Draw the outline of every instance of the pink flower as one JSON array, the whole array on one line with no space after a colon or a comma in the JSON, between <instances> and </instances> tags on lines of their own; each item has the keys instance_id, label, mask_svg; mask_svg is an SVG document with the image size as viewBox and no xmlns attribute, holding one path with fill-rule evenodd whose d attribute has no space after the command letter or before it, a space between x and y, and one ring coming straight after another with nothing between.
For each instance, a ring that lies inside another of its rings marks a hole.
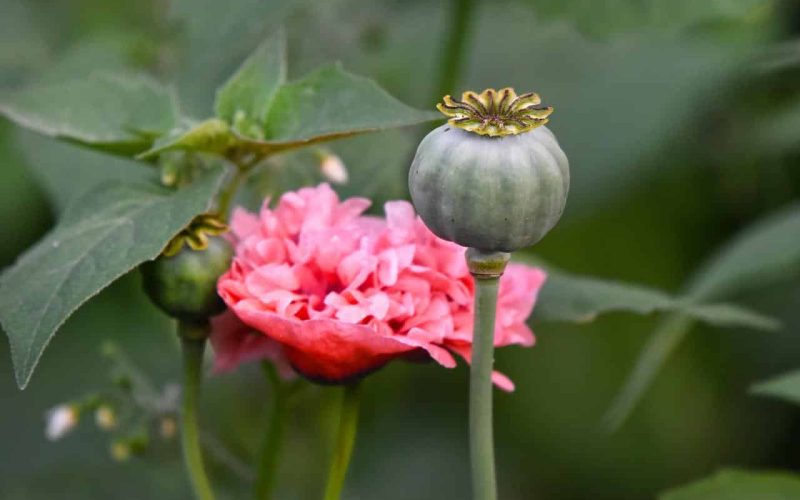
<instances>
[{"instance_id":1,"label":"pink flower","mask_svg":"<svg viewBox=\"0 0 800 500\"><path fill-rule=\"evenodd\" d=\"M229 310L211 319L212 333L210 340L215 353L214 371L221 372L230 371L245 362L265 360L271 361L276 367L280 376L285 379L293 379L296 374L286 358L281 344L262 334L253 328L241 322L235 314Z\"/></svg>"},{"instance_id":2,"label":"pink flower","mask_svg":"<svg viewBox=\"0 0 800 500\"><path fill-rule=\"evenodd\" d=\"M386 219L362 215L371 202L360 197L341 201L327 183L284 194L274 210L265 202L258 216L237 208L231 222L236 252L231 268L218 282L218 292L242 323L278 344L293 368L308 378L329 383L340 383L363 376L396 358L425 356L448 368L456 366L451 351L469 361L471 355L473 282L464 260L464 248L434 236L416 216L411 204L400 200L385 204ZM511 263L500 282L495 345L534 345L534 336L525 323L546 276L542 270ZM219 367L228 368L246 360L268 356L272 349L242 328L241 339L231 329L215 329L212 337ZM506 390L513 390L512 382L497 372L494 383Z\"/></svg>"}]
</instances>

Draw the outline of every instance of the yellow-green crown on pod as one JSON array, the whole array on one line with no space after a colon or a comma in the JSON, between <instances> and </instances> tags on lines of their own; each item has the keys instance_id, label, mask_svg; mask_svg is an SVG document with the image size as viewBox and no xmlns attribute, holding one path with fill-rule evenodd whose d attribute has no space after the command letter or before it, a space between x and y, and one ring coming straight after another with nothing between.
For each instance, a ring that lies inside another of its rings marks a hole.
<instances>
[{"instance_id":1,"label":"yellow-green crown on pod","mask_svg":"<svg viewBox=\"0 0 800 500\"><path fill-rule=\"evenodd\" d=\"M205 213L195 217L190 224L173 238L162 252L165 257L170 257L176 255L186 246L195 251L204 250L209 246L208 238L220 235L228 231L228 226L218 218L216 214Z\"/></svg>"},{"instance_id":2,"label":"yellow-green crown on pod","mask_svg":"<svg viewBox=\"0 0 800 500\"><path fill-rule=\"evenodd\" d=\"M437 104L437 109L448 117L448 121L452 126L481 135L495 137L524 133L547 123L554 108L540 106L541 100L538 94L532 92L519 95L509 86L500 90L489 88L478 94L472 91L463 92L460 100L453 99L449 94L445 96L442 103Z\"/></svg>"}]
</instances>

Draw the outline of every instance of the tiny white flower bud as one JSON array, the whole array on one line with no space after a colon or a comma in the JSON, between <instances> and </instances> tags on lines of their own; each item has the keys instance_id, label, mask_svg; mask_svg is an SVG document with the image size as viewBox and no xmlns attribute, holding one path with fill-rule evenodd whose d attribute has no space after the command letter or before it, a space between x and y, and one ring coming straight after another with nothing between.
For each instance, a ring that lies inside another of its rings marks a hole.
<instances>
[{"instance_id":1,"label":"tiny white flower bud","mask_svg":"<svg viewBox=\"0 0 800 500\"><path fill-rule=\"evenodd\" d=\"M46 425L45 434L48 440L54 441L60 439L70 432L77 424L79 419L79 410L74 404L61 404L49 410L46 415Z\"/></svg>"},{"instance_id":2,"label":"tiny white flower bud","mask_svg":"<svg viewBox=\"0 0 800 500\"><path fill-rule=\"evenodd\" d=\"M113 409L109 406L105 405L100 405L95 412L95 421L99 428L107 431L112 430L116 427L117 423L116 415Z\"/></svg>"},{"instance_id":3,"label":"tiny white flower bud","mask_svg":"<svg viewBox=\"0 0 800 500\"><path fill-rule=\"evenodd\" d=\"M319 166L322 176L327 180L335 184L344 184L348 182L349 177L347 169L344 163L340 157L332 153L326 153L321 157Z\"/></svg>"}]
</instances>

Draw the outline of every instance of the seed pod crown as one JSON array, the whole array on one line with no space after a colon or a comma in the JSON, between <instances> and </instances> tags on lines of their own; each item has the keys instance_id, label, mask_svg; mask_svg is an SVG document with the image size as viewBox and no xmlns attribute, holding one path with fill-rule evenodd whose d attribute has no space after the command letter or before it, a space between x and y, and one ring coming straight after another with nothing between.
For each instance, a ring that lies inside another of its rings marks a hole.
<instances>
[{"instance_id":1,"label":"seed pod crown","mask_svg":"<svg viewBox=\"0 0 800 500\"><path fill-rule=\"evenodd\" d=\"M553 108L549 106L540 106L541 102L539 95L533 92L517 95L513 88L507 87L498 91L492 88L485 89L480 95L470 90L462 93L461 101L454 99L449 95L444 96L442 103L437 104L437 109L450 118L448 122L455 127L484 136L498 137L523 133L547 123Z\"/></svg>"}]
</instances>

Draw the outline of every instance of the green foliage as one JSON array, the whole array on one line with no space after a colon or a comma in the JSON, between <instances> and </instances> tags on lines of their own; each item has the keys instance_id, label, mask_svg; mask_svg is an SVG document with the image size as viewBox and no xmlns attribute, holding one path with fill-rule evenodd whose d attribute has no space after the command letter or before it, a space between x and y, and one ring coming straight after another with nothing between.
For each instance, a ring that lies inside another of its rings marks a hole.
<instances>
[{"instance_id":1,"label":"green foliage","mask_svg":"<svg viewBox=\"0 0 800 500\"><path fill-rule=\"evenodd\" d=\"M27 131L19 130L16 135L18 149L25 159L27 164L47 195L57 213L61 213L74 201L80 198L99 184L111 181L130 182L144 182L152 179L152 170L132 160L97 152L87 148L59 141Z\"/></svg>"},{"instance_id":2,"label":"green foliage","mask_svg":"<svg viewBox=\"0 0 800 500\"><path fill-rule=\"evenodd\" d=\"M775 2L771 0L739 0L719 2L713 1L677 0L616 0L608 2L585 2L578 0L527 0L542 17L569 20L584 32L594 35L601 35L645 29L666 30L672 31L705 23L735 23L760 26L771 17L775 8Z\"/></svg>"},{"instance_id":3,"label":"green foliage","mask_svg":"<svg viewBox=\"0 0 800 500\"><path fill-rule=\"evenodd\" d=\"M723 470L708 478L669 491L659 496L659 500L788 500L800 498L800 476L783 472L754 472L735 470Z\"/></svg>"},{"instance_id":4,"label":"green foliage","mask_svg":"<svg viewBox=\"0 0 800 500\"><path fill-rule=\"evenodd\" d=\"M544 321L558 321L587 322L593 321L598 315L613 312L631 312L639 314L650 314L658 312L679 312L700 321L721 327L740 326L761 329L775 329L778 325L774 320L740 307L727 304L707 304L688 298L676 298L661 291L639 285L572 275L548 269L548 278L541 292L537 303L535 318Z\"/></svg>"},{"instance_id":5,"label":"green foliage","mask_svg":"<svg viewBox=\"0 0 800 500\"><path fill-rule=\"evenodd\" d=\"M285 33L280 29L263 43L262 43L225 84L216 92L215 111L217 117L235 125L243 121L256 126L264 126L270 107L279 88L285 83L287 70ZM247 130L235 126L238 132L247 134Z\"/></svg>"},{"instance_id":6,"label":"green foliage","mask_svg":"<svg viewBox=\"0 0 800 500\"><path fill-rule=\"evenodd\" d=\"M419 111L408 107L388 94L370 79L354 75L345 71L337 64L321 68L301 80L287 84L280 89L270 110L267 122L267 139L271 142L288 145L306 144L368 132L420 123L441 118L438 112Z\"/></svg>"},{"instance_id":7,"label":"green foliage","mask_svg":"<svg viewBox=\"0 0 800 500\"><path fill-rule=\"evenodd\" d=\"M800 268L800 218L800 205L794 204L753 224L721 249L697 272L688 285L686 295L698 300L728 296L790 277ZM653 333L638 357L634 367L604 418L606 426L612 430L619 428L635 407L670 355L690 331L695 322L685 316L671 316L663 320Z\"/></svg>"},{"instance_id":8,"label":"green foliage","mask_svg":"<svg viewBox=\"0 0 800 500\"><path fill-rule=\"evenodd\" d=\"M414 110L395 100L371 81L348 74L337 66L322 69L298 83L285 84L285 35L279 31L259 47L217 93L217 118L178 127L179 118L173 93L146 77L120 74L91 74L87 79L37 85L13 94L0 110L16 123L42 134L102 150L124 154L136 153L156 143L143 157L177 149L236 156L251 153L258 158L280 151L326 140L431 120L436 114ZM159 254L168 240L196 214L208 208L221 176L213 175L178 194L139 181L135 163L88 155L88 163L78 160L75 170L54 165L72 157L68 148L66 157L30 152L55 168L38 168L57 205L64 206L75 200L55 229L4 273L0 288L0 318L10 339L18 384L24 388L44 348L60 325L84 302L127 271ZM113 187L97 183L102 179L118 175L126 181ZM74 65L70 62L63 74L71 74ZM20 290L18 283L23 281L27 289ZM78 56L78 67L86 59Z\"/></svg>"},{"instance_id":9,"label":"green foliage","mask_svg":"<svg viewBox=\"0 0 800 500\"><path fill-rule=\"evenodd\" d=\"M221 169L215 169L186 189L172 191L159 186L157 182L102 185L70 207L56 227L0 276L0 321L9 339L18 384L22 389L26 386L42 352L56 331L78 307L111 283L143 262L155 258L174 235L190 222L196 214L208 209L221 179Z\"/></svg>"},{"instance_id":10,"label":"green foliage","mask_svg":"<svg viewBox=\"0 0 800 500\"><path fill-rule=\"evenodd\" d=\"M238 144L237 139L227 122L216 118L212 118L199 123L188 123L181 127L174 129L169 133L156 140L150 149L137 156L141 159L152 158L162 153L174 150L183 150L223 155L230 149Z\"/></svg>"},{"instance_id":11,"label":"green foliage","mask_svg":"<svg viewBox=\"0 0 800 500\"><path fill-rule=\"evenodd\" d=\"M721 248L708 263L704 265L690 282L689 289L692 295L704 297L716 297L729 296L756 287L764 286L789 277L800 270L800 223L800 204L795 203L757 221Z\"/></svg>"},{"instance_id":12,"label":"green foliage","mask_svg":"<svg viewBox=\"0 0 800 500\"><path fill-rule=\"evenodd\" d=\"M299 2L295 0L237 0L229 2L221 2L214 0L176 0L169 3L168 18L179 27L177 50L178 55L176 80L183 106L190 116L205 116L212 112L214 92L229 79L238 64L256 45L278 29Z\"/></svg>"},{"instance_id":13,"label":"green foliage","mask_svg":"<svg viewBox=\"0 0 800 500\"><path fill-rule=\"evenodd\" d=\"M348 73L337 64L321 69L298 81L282 85L278 90L267 112L265 125L251 133L254 124L250 123L242 133L237 123L227 123L219 119L212 119L180 129L156 142L152 149L142 153L141 157L146 158L175 149L222 154L229 151L265 156L318 143L360 134L421 123L439 118L438 113L421 111L406 106L384 91L371 80ZM247 81L237 79L225 87L227 94L246 92ZM244 65L247 72L251 71L250 65ZM252 137L262 133L264 138ZM281 44L277 50L283 50Z\"/></svg>"},{"instance_id":14,"label":"green foliage","mask_svg":"<svg viewBox=\"0 0 800 500\"><path fill-rule=\"evenodd\" d=\"M758 383L753 385L750 390L751 394L770 397L784 400L796 405L800 405L800 370L796 370Z\"/></svg>"},{"instance_id":15,"label":"green foliage","mask_svg":"<svg viewBox=\"0 0 800 500\"><path fill-rule=\"evenodd\" d=\"M148 147L156 136L168 131L176 124L178 115L175 98L171 91L145 76L100 73L91 75L85 79L56 84L48 84L30 87L13 94L0 104L0 113L20 125L42 134L106 150L128 154L140 151Z\"/></svg>"}]
</instances>

